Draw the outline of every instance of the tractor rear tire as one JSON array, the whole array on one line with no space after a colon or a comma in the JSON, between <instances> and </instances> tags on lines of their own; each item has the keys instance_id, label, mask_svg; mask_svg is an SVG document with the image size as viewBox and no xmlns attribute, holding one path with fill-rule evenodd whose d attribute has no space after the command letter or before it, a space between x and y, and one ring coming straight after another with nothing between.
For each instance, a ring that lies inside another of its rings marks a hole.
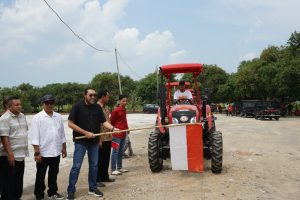
<instances>
[{"instance_id":1,"label":"tractor rear tire","mask_svg":"<svg viewBox=\"0 0 300 200\"><path fill-rule=\"evenodd\" d=\"M160 133L156 131L153 133L151 133L149 138L148 145L148 157L150 168L152 172L159 172L162 170L163 166L163 159L161 153L161 146Z\"/></svg>"},{"instance_id":2,"label":"tractor rear tire","mask_svg":"<svg viewBox=\"0 0 300 200\"><path fill-rule=\"evenodd\" d=\"M218 131L214 132L213 132L211 136L211 171L216 174L217 174L221 173L222 169L223 151L222 133Z\"/></svg>"}]
</instances>

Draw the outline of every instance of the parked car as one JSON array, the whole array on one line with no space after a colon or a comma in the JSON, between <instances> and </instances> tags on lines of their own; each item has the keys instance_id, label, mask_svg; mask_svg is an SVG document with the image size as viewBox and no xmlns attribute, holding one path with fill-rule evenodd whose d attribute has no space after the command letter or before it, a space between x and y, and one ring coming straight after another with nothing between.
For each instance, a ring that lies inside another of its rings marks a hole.
<instances>
[{"instance_id":1,"label":"parked car","mask_svg":"<svg viewBox=\"0 0 300 200\"><path fill-rule=\"evenodd\" d=\"M255 105L259 100L242 100L241 103L242 103L241 107L240 116L242 117L246 117L251 116L249 117L254 117L254 113Z\"/></svg>"},{"instance_id":2,"label":"parked car","mask_svg":"<svg viewBox=\"0 0 300 200\"><path fill-rule=\"evenodd\" d=\"M280 116L281 116L280 109L280 105L278 102L270 101L259 101L255 104L254 115L255 119L262 119L260 120L267 118L271 120L273 118L277 120L279 120Z\"/></svg>"},{"instance_id":3,"label":"parked car","mask_svg":"<svg viewBox=\"0 0 300 200\"><path fill-rule=\"evenodd\" d=\"M156 104L144 104L143 109L143 113L157 113L159 106Z\"/></svg>"}]
</instances>

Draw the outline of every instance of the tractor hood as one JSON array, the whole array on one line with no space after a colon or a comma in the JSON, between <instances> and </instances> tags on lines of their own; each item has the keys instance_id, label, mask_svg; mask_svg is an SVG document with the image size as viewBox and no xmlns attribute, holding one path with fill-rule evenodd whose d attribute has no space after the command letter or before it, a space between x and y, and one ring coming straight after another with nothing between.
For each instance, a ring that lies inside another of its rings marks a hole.
<instances>
[{"instance_id":1,"label":"tractor hood","mask_svg":"<svg viewBox=\"0 0 300 200\"><path fill-rule=\"evenodd\" d=\"M171 107L170 112L170 121L173 123L194 123L198 120L199 114L197 107L194 105L175 105Z\"/></svg>"}]
</instances>

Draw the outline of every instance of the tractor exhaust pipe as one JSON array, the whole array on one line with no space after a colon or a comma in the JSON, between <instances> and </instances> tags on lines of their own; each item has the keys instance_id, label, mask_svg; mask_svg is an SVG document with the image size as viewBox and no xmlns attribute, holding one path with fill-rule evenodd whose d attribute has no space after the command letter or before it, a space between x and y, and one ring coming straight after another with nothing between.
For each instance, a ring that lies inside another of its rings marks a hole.
<instances>
[{"instance_id":1,"label":"tractor exhaust pipe","mask_svg":"<svg viewBox=\"0 0 300 200\"><path fill-rule=\"evenodd\" d=\"M163 76L160 68L160 78L161 76L160 84L159 97L160 95L159 103L161 114L161 122L164 126L166 124L165 120L166 116L166 90L163 83Z\"/></svg>"},{"instance_id":2,"label":"tractor exhaust pipe","mask_svg":"<svg viewBox=\"0 0 300 200\"><path fill-rule=\"evenodd\" d=\"M206 108L207 102L208 101L204 100L202 102L202 112L203 120L206 121Z\"/></svg>"}]
</instances>

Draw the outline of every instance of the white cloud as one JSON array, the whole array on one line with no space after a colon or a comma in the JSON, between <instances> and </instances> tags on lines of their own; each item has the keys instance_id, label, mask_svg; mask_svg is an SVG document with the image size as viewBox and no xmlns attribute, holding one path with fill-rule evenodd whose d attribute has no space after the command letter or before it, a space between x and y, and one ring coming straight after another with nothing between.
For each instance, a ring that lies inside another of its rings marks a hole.
<instances>
[{"instance_id":1,"label":"white cloud","mask_svg":"<svg viewBox=\"0 0 300 200\"><path fill-rule=\"evenodd\" d=\"M124 55L130 55L132 56L136 54L137 46L139 42L139 37L140 33L138 29L136 28L125 28L127 29L120 30L115 34L114 39L116 46L117 44L117 49L119 49L121 51L127 53Z\"/></svg>"},{"instance_id":2,"label":"white cloud","mask_svg":"<svg viewBox=\"0 0 300 200\"><path fill-rule=\"evenodd\" d=\"M152 57L157 56L162 56L165 54L164 53L172 51L175 47L175 44L173 36L171 32L169 31L165 31L161 33L158 30L147 35L137 46L137 55L144 56L148 56Z\"/></svg>"},{"instance_id":3,"label":"white cloud","mask_svg":"<svg viewBox=\"0 0 300 200\"><path fill-rule=\"evenodd\" d=\"M129 0L107 0L103 2L96 0L70 0L66 1L56 0L47 1L67 24L80 36L97 48L111 51L107 53L97 52L89 47L73 35L73 33L65 27L43 1L29 0L16 0L15 4L8 7L0 7L0 27L1 31L0 40L0 66L7 65L12 65L12 68L19 68L24 65L28 71L39 73L43 76L43 69L47 69L49 73L43 81L50 82L63 81L56 75L58 70L60 75L68 74L71 67L75 69L70 73L76 73L76 69L82 73L81 69L85 68L88 64L90 70L87 74L73 75L82 78L79 82L86 82L90 81L90 73L99 73L103 70L114 72L115 61L114 52L115 46L121 52L123 57L133 67L137 74L146 74L155 70L155 64L162 64L159 62L166 62L172 52L176 51L175 39L170 31L160 31L156 30L142 36L138 28L119 28L118 21L126 14L125 9ZM22 78L28 76L25 80L32 80L32 84L46 84L44 83L36 83L31 73L25 74L15 79L22 82ZM125 64L120 61L121 73L127 75L131 74ZM13 83L8 80L10 84L15 85L19 83ZM12 58L16 58L13 63L11 62ZM52 77L51 81L48 77Z\"/></svg>"}]
</instances>

